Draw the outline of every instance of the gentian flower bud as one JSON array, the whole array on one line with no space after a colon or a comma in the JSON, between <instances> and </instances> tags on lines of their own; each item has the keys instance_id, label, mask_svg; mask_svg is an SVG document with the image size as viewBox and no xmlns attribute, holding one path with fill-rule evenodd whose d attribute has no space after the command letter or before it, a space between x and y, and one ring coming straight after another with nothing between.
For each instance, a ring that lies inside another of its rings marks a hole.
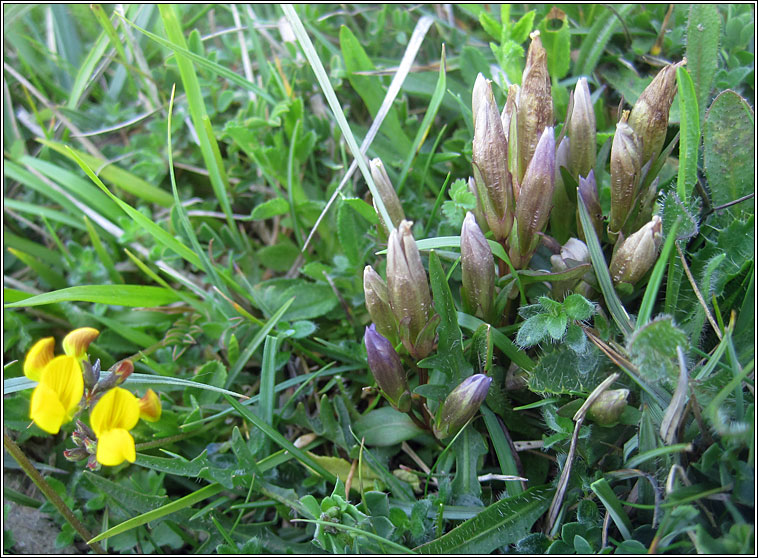
<instances>
[{"instance_id":1,"label":"gentian flower bud","mask_svg":"<svg viewBox=\"0 0 758 558\"><path fill-rule=\"evenodd\" d=\"M588 249L585 243L576 238L570 238L561 248L559 254L552 255L550 259L553 272L561 272L590 262L590 258ZM556 299L560 299L570 290L575 292L586 293L590 287L585 280L587 274L592 275L591 270L578 281L555 281L552 283L553 287L553 294Z\"/></svg>"},{"instance_id":2,"label":"gentian flower bud","mask_svg":"<svg viewBox=\"0 0 758 558\"><path fill-rule=\"evenodd\" d=\"M676 73L679 66L683 65L686 61L682 61L676 64L670 64L661 70L640 96L632 109L628 124L642 139L641 165L643 166L652 159L657 158L661 151L666 137L670 109L677 91Z\"/></svg>"},{"instance_id":3,"label":"gentian flower bud","mask_svg":"<svg viewBox=\"0 0 758 558\"><path fill-rule=\"evenodd\" d=\"M571 208L574 204L569 197L566 188L562 175L560 171L561 167L569 169L570 137L564 136L556 150L555 173L555 178L553 198L553 207L558 207L564 209ZM551 211L550 217L551 231L551 235L559 242L564 242L569 238L572 233L575 221L573 212L564 210L559 211Z\"/></svg>"},{"instance_id":4,"label":"gentian flower bud","mask_svg":"<svg viewBox=\"0 0 758 558\"><path fill-rule=\"evenodd\" d=\"M421 261L420 255L411 231L411 223L403 220L397 229L391 232L388 244L387 263L387 282L389 303L400 330L400 338L409 353L416 359L422 359L430 353L433 347L435 329L431 319L432 311L432 302L426 274Z\"/></svg>"},{"instance_id":5,"label":"gentian flower bud","mask_svg":"<svg viewBox=\"0 0 758 558\"><path fill-rule=\"evenodd\" d=\"M627 122L629 114L626 110L617 125L612 145L610 159L611 197L610 217L608 226L609 236L614 239L625 223L634 202L640 181L642 154L642 141Z\"/></svg>"},{"instance_id":6,"label":"gentian flower bud","mask_svg":"<svg viewBox=\"0 0 758 558\"><path fill-rule=\"evenodd\" d=\"M536 149L538 143L545 128L553 125L553 104L551 90L551 82L547 65L547 54L539 36L539 30L530 34L532 41L529 47L518 100L518 130L519 182L523 177Z\"/></svg>"},{"instance_id":7,"label":"gentian flower bud","mask_svg":"<svg viewBox=\"0 0 758 558\"><path fill-rule=\"evenodd\" d=\"M472 105L476 111L472 157L473 171L479 200L482 205L485 218L496 239L501 240L507 237L511 229L513 217L512 180L507 168L508 146L492 91L491 85L479 75L474 90Z\"/></svg>"},{"instance_id":8,"label":"gentian flower bud","mask_svg":"<svg viewBox=\"0 0 758 558\"><path fill-rule=\"evenodd\" d=\"M569 170L574 177L587 175L594 168L596 159L596 121L589 90L587 79L583 77L578 80L575 88L573 109L568 124L568 135L571 139L569 163Z\"/></svg>"},{"instance_id":9,"label":"gentian flower bud","mask_svg":"<svg viewBox=\"0 0 758 558\"><path fill-rule=\"evenodd\" d=\"M552 127L546 127L543 132L521 185L518 201L516 205L516 242L511 243L511 258L515 266L520 267L526 264L536 246L538 239L537 233L541 232L548 220L553 200L555 177L555 141Z\"/></svg>"},{"instance_id":10,"label":"gentian flower bud","mask_svg":"<svg viewBox=\"0 0 758 558\"><path fill-rule=\"evenodd\" d=\"M619 389L615 390L605 390L592 405L588 409L587 416L599 425L610 426L616 424L627 405L628 389Z\"/></svg>"},{"instance_id":11,"label":"gentian flower bud","mask_svg":"<svg viewBox=\"0 0 758 558\"><path fill-rule=\"evenodd\" d=\"M370 316L378 331L385 337L393 341L397 341L397 323L389 303L389 296L386 283L376 271L370 265L365 267L363 284L366 306Z\"/></svg>"},{"instance_id":12,"label":"gentian flower bud","mask_svg":"<svg viewBox=\"0 0 758 558\"><path fill-rule=\"evenodd\" d=\"M652 267L656 260L661 241L662 222L660 217L656 215L653 219L636 232L623 240L614 253L609 268L614 283L624 282L634 284Z\"/></svg>"},{"instance_id":13,"label":"gentian flower bud","mask_svg":"<svg viewBox=\"0 0 758 558\"><path fill-rule=\"evenodd\" d=\"M399 356L392 345L385 337L378 333L373 324L366 328L364 339L369 367L377 383L393 406L402 412L409 412L411 405L411 397L407 382L406 374Z\"/></svg>"},{"instance_id":14,"label":"gentian flower bud","mask_svg":"<svg viewBox=\"0 0 758 558\"><path fill-rule=\"evenodd\" d=\"M435 436L441 440L454 435L473 417L486 397L492 378L482 374L475 374L467 378L450 392L438 411L433 429Z\"/></svg>"},{"instance_id":15,"label":"gentian flower bud","mask_svg":"<svg viewBox=\"0 0 758 558\"><path fill-rule=\"evenodd\" d=\"M518 196L517 187L518 181L512 179L519 176L518 168L519 163L518 152L518 100L520 89L519 85L515 84L510 84L508 91L506 103L501 114L501 121L508 146L508 162L507 167L511 175L514 189L514 196Z\"/></svg>"},{"instance_id":16,"label":"gentian flower bud","mask_svg":"<svg viewBox=\"0 0 758 558\"><path fill-rule=\"evenodd\" d=\"M405 219L405 215L400 201L382 162L378 157L370 161L371 174L382 201L392 221L391 227L397 227L401 221ZM375 210L377 204L374 202Z\"/></svg>"},{"instance_id":17,"label":"gentian flower bud","mask_svg":"<svg viewBox=\"0 0 758 558\"><path fill-rule=\"evenodd\" d=\"M594 170L591 169L587 177L579 176L579 182L578 193L581 197L586 207L598 238L602 238L603 222L603 217L598 194L596 180L594 174ZM577 209L576 219L579 236L584 239L585 237Z\"/></svg>"},{"instance_id":18,"label":"gentian flower bud","mask_svg":"<svg viewBox=\"0 0 758 558\"><path fill-rule=\"evenodd\" d=\"M473 211L479 226L483 233L486 233L489 229L484 213L483 208L476 185L475 181L473 177L469 177L468 184L468 190L476 197L476 207Z\"/></svg>"},{"instance_id":19,"label":"gentian flower bud","mask_svg":"<svg viewBox=\"0 0 758 558\"><path fill-rule=\"evenodd\" d=\"M496 278L492 251L484 235L478 226L472 213L468 212L464 220L461 232L461 264L462 276L461 297L465 311L486 320L490 320L494 297L494 287Z\"/></svg>"}]
</instances>

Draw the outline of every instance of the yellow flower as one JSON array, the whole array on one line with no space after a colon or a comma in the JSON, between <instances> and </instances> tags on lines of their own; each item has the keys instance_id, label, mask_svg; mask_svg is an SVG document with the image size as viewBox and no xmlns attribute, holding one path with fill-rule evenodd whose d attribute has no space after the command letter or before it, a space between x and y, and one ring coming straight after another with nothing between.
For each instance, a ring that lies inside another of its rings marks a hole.
<instances>
[{"instance_id":1,"label":"yellow flower","mask_svg":"<svg viewBox=\"0 0 758 558\"><path fill-rule=\"evenodd\" d=\"M105 393L95 406L90 415L91 425L98 439L96 457L97 461L102 465L111 466L119 465L125 460L132 462L136 460L136 455L134 439L128 431L136 425L140 416L140 405L136 397L130 392L122 388L116 387Z\"/></svg>"},{"instance_id":2,"label":"yellow flower","mask_svg":"<svg viewBox=\"0 0 758 558\"><path fill-rule=\"evenodd\" d=\"M76 358L69 356L59 356L50 360L44 367L39 376L39 383L32 394L30 408L30 416L41 429L52 434L57 434L62 424L70 421L82 398L84 390L81 366ZM31 354L40 342L32 348Z\"/></svg>"},{"instance_id":3,"label":"yellow flower","mask_svg":"<svg viewBox=\"0 0 758 558\"><path fill-rule=\"evenodd\" d=\"M28 352L24 361L23 368L24 375L28 378L34 381L39 381L41 374L45 367L54 357L54 349L55 341L53 337L47 337L36 342Z\"/></svg>"},{"instance_id":4,"label":"yellow flower","mask_svg":"<svg viewBox=\"0 0 758 558\"><path fill-rule=\"evenodd\" d=\"M139 399L140 411L140 418L149 422L155 422L159 420L161 416L162 409L160 400L157 394L152 389L148 389L142 398Z\"/></svg>"},{"instance_id":5,"label":"yellow flower","mask_svg":"<svg viewBox=\"0 0 758 558\"><path fill-rule=\"evenodd\" d=\"M91 342L99 336L99 330L89 327L82 327L74 330L68 333L62 343L65 354L71 356L75 357L80 360L85 358L87 350Z\"/></svg>"}]
</instances>

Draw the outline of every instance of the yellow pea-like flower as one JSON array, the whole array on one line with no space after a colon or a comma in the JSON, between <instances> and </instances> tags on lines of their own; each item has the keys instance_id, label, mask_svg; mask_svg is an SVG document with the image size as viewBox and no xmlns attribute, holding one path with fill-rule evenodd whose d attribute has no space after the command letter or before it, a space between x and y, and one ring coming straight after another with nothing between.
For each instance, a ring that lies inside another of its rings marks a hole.
<instances>
[{"instance_id":1,"label":"yellow pea-like flower","mask_svg":"<svg viewBox=\"0 0 758 558\"><path fill-rule=\"evenodd\" d=\"M149 422L155 422L160 419L162 410L161 403L159 397L152 389L148 389L144 396L139 399L140 411L140 418Z\"/></svg>"},{"instance_id":2,"label":"yellow pea-like flower","mask_svg":"<svg viewBox=\"0 0 758 558\"><path fill-rule=\"evenodd\" d=\"M122 388L117 387L107 391L96 404L90 415L91 425L98 439L96 458L101 465L111 466L120 465L124 461L135 462L136 456L134 439L128 431L136 425L140 417L140 405L138 399L130 392Z\"/></svg>"},{"instance_id":3,"label":"yellow pea-like flower","mask_svg":"<svg viewBox=\"0 0 758 558\"><path fill-rule=\"evenodd\" d=\"M73 330L67 334L62 343L65 354L71 356L81 359L85 358L87 350L91 342L99 336L99 330L89 327L84 327Z\"/></svg>"},{"instance_id":4,"label":"yellow pea-like flower","mask_svg":"<svg viewBox=\"0 0 758 558\"><path fill-rule=\"evenodd\" d=\"M54 357L54 349L55 341L53 337L47 337L36 342L27 353L24 361L23 368L24 375L28 378L34 381L39 381L41 374L45 367Z\"/></svg>"},{"instance_id":5,"label":"yellow pea-like flower","mask_svg":"<svg viewBox=\"0 0 758 558\"><path fill-rule=\"evenodd\" d=\"M46 364L39 377L39 383L32 394L30 409L30 416L41 429L54 435L59 432L61 425L71 420L75 411L78 407L83 395L84 387L81 366L76 358L66 355L53 358Z\"/></svg>"}]
</instances>

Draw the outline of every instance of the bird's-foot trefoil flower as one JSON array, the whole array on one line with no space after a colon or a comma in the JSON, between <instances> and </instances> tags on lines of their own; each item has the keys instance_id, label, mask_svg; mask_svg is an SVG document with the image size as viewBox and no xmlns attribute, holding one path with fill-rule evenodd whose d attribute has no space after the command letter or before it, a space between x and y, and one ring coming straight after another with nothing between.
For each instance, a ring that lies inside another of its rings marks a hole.
<instances>
[{"instance_id":1,"label":"bird's-foot trefoil flower","mask_svg":"<svg viewBox=\"0 0 758 558\"><path fill-rule=\"evenodd\" d=\"M95 405L90 415L90 420L92 428L97 437L97 444L96 459L100 464L108 466L115 466L120 464L124 461L134 462L136 458L135 443L129 430L135 427L140 417L140 404L137 398L130 392L117 386L105 393Z\"/></svg>"}]
</instances>

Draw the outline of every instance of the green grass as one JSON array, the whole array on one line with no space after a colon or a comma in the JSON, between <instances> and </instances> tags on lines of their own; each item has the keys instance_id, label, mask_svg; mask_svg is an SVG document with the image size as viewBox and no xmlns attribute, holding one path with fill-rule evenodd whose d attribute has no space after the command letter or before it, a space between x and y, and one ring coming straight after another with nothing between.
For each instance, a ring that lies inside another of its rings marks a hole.
<instances>
[{"instance_id":1,"label":"green grass","mask_svg":"<svg viewBox=\"0 0 758 558\"><path fill-rule=\"evenodd\" d=\"M4 6L4 427L15 443L44 476L46 501L12 492L15 503L41 509L60 529L56 546L99 544L112 553L641 553L741 553L754 549L754 110L754 12L751 6L627 5L418 5L85 5ZM607 220L611 201L611 144L621 109L628 111L663 65L682 61L662 153L642 174L626 237L656 214L663 221L659 249L635 284L613 282L614 239L593 227L594 205L567 192L535 250L521 266L508 241L487 237L497 275L491 324L461 306L463 217L478 204L466 185L472 171L472 89L479 71L492 81L495 103L502 110L511 80L520 81L532 30L540 29L551 70L556 138L561 136L570 95L579 77L587 76L597 125L597 182L599 210ZM72 329L87 326L101 330L88 355L104 370L129 357L136 371L122 386L140 397L149 387L160 395L162 418L133 428L137 461L88 472L85 461L67 461L74 421L53 436L28 423L33 382L23 375L24 355L42 337L61 339ZM371 321L364 300L363 273L367 264L387 278L389 203L381 197L367 164L380 157L412 229L435 295L433 352L417 362L400 342L396 345L414 397L410 417L390 407L369 370L362 335ZM454 437L437 441L430 427L443 400L469 372L493 377L485 402ZM574 270L556 265L564 232L587 242L585 266ZM586 409L604 388L630 391L607 422Z\"/></svg>"}]
</instances>

